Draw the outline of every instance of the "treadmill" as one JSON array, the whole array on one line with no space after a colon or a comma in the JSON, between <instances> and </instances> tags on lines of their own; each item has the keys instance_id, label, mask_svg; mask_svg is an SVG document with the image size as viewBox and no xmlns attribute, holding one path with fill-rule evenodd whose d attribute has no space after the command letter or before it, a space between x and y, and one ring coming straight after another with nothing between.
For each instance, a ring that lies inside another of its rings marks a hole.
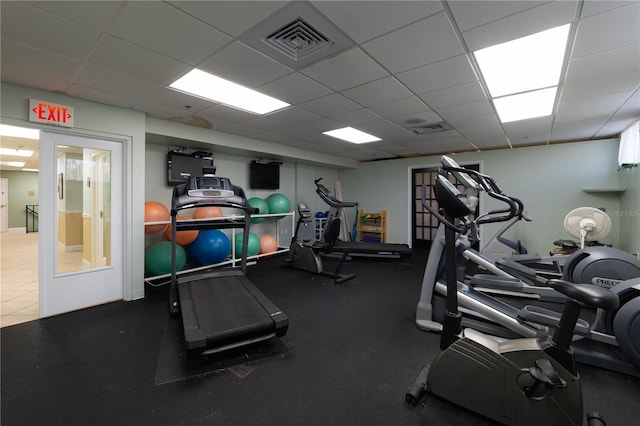
<instances>
[{"instance_id":1,"label":"treadmill","mask_svg":"<svg viewBox=\"0 0 640 426\"><path fill-rule=\"evenodd\" d=\"M346 254L350 257L389 259L398 259L409 258L412 254L412 250L407 244L395 243L386 243L343 241L338 240L340 221L343 208L352 208L357 206L359 202L352 202L339 200L330 192L328 188L321 183L322 177L314 181L316 188L316 192L323 201L331 207L327 217L327 226L321 240L314 243L313 247L321 252Z\"/></svg>"},{"instance_id":2,"label":"treadmill","mask_svg":"<svg viewBox=\"0 0 640 426\"><path fill-rule=\"evenodd\" d=\"M257 288L246 276L250 214L258 211L250 206L242 188L232 184L228 178L213 176L189 177L188 182L174 187L171 207L172 239L172 262L169 301L170 315L175 316L182 314L186 350L189 357L213 354L285 335L288 328L288 317ZM222 267L200 272L182 274L178 277L176 269L176 233L181 230L227 229L240 228L244 230L240 268ZM244 217L222 218L212 218L208 220L177 220L178 210L207 206L230 207L244 211Z\"/></svg>"}]
</instances>

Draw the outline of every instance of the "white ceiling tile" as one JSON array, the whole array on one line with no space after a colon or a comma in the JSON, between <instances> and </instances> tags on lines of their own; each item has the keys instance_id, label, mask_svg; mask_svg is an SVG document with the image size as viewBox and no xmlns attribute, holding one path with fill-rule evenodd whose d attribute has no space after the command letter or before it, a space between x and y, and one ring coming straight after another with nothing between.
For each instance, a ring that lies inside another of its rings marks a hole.
<instances>
[{"instance_id":1,"label":"white ceiling tile","mask_svg":"<svg viewBox=\"0 0 640 426\"><path fill-rule=\"evenodd\" d=\"M121 2L113 1L41 1L29 2L29 4L46 10L60 16L65 17L71 20L96 29L101 31L105 30L113 18L123 6Z\"/></svg>"},{"instance_id":2,"label":"white ceiling tile","mask_svg":"<svg viewBox=\"0 0 640 426\"><path fill-rule=\"evenodd\" d=\"M460 104L464 104L487 99L481 85L477 80L475 82L433 91L421 94L419 97L426 102L429 107L435 110Z\"/></svg>"},{"instance_id":3,"label":"white ceiling tile","mask_svg":"<svg viewBox=\"0 0 640 426\"><path fill-rule=\"evenodd\" d=\"M130 74L144 80L164 85L167 85L175 79L187 71L190 67L185 64L130 43L110 36L105 36L101 40L90 59L91 63L126 74Z\"/></svg>"},{"instance_id":4,"label":"white ceiling tile","mask_svg":"<svg viewBox=\"0 0 640 426\"><path fill-rule=\"evenodd\" d=\"M418 98L412 97L405 98L369 107L373 111L383 116L392 118L396 117L409 115L429 111L429 108Z\"/></svg>"},{"instance_id":5,"label":"white ceiling tile","mask_svg":"<svg viewBox=\"0 0 640 426\"><path fill-rule=\"evenodd\" d=\"M564 85L562 91L562 100L567 101L583 98L586 98L611 93L626 92L631 93L638 88L640 81L640 70L628 73L612 75L604 77L576 83Z\"/></svg>"},{"instance_id":6,"label":"white ceiling tile","mask_svg":"<svg viewBox=\"0 0 640 426\"><path fill-rule=\"evenodd\" d=\"M124 11L109 31L114 35L123 38L167 56L174 58L195 66L213 52L218 50L234 39L214 29L193 17L163 2L154 2L142 1L129 3ZM154 16L154 25L139 25L149 16ZM176 37L175 31L167 31L168 28L180 28L180 37Z\"/></svg>"},{"instance_id":7,"label":"white ceiling tile","mask_svg":"<svg viewBox=\"0 0 640 426\"><path fill-rule=\"evenodd\" d=\"M363 49L374 57L387 69L393 73L397 73L459 55L465 52L445 13L438 14L392 32L361 45Z\"/></svg>"},{"instance_id":8,"label":"white ceiling tile","mask_svg":"<svg viewBox=\"0 0 640 426\"><path fill-rule=\"evenodd\" d=\"M569 61L568 69L565 83L576 83L614 75L625 74L631 72L637 72L640 68L640 44L622 48L580 58Z\"/></svg>"},{"instance_id":9,"label":"white ceiling tile","mask_svg":"<svg viewBox=\"0 0 640 426\"><path fill-rule=\"evenodd\" d=\"M277 1L273 0L265 1L174 1L170 3L174 6L185 11L212 26L232 36L238 36L257 24L269 16L288 3L288 1Z\"/></svg>"},{"instance_id":10,"label":"white ceiling tile","mask_svg":"<svg viewBox=\"0 0 640 426\"><path fill-rule=\"evenodd\" d=\"M73 84L66 93L71 96L94 101L99 103L116 106L124 108L131 108L138 102L135 98L109 92L99 90L92 87L88 87L77 84Z\"/></svg>"},{"instance_id":11,"label":"white ceiling tile","mask_svg":"<svg viewBox=\"0 0 640 426\"><path fill-rule=\"evenodd\" d=\"M547 142L551 133L552 117L547 115L546 117L542 117L503 124L504 130L512 145L516 146L536 144L543 144Z\"/></svg>"},{"instance_id":12,"label":"white ceiling tile","mask_svg":"<svg viewBox=\"0 0 640 426\"><path fill-rule=\"evenodd\" d=\"M4 81L9 72L16 73L16 78L21 71L29 70L29 74L38 75L60 81L64 81L64 86L58 89L64 89L71 79L70 76L75 75L81 64L80 60L63 56L41 49L15 42L12 40L3 38L0 52L0 56L2 67L2 78Z\"/></svg>"},{"instance_id":13,"label":"white ceiling tile","mask_svg":"<svg viewBox=\"0 0 640 426\"><path fill-rule=\"evenodd\" d=\"M311 1L313 5L336 24L357 43L361 43L396 29L443 10L442 4L436 1L370 1L366 3L355 1Z\"/></svg>"},{"instance_id":14,"label":"white ceiling tile","mask_svg":"<svg viewBox=\"0 0 640 426\"><path fill-rule=\"evenodd\" d=\"M147 98L164 86L158 84L105 68L101 66L93 64L87 64L80 72L76 79L77 83L83 86L99 88L106 83L110 88L110 92L116 94L133 98Z\"/></svg>"},{"instance_id":15,"label":"white ceiling tile","mask_svg":"<svg viewBox=\"0 0 640 426\"><path fill-rule=\"evenodd\" d=\"M331 119L346 125L355 126L365 123L381 120L383 117L367 109L363 109L355 110L332 116L331 115Z\"/></svg>"},{"instance_id":16,"label":"white ceiling tile","mask_svg":"<svg viewBox=\"0 0 640 426\"><path fill-rule=\"evenodd\" d=\"M341 123L332 119L326 118L315 120L311 122L305 123L305 128L309 129L309 130L314 132L319 133L330 130L339 128L343 126L343 123Z\"/></svg>"},{"instance_id":17,"label":"white ceiling tile","mask_svg":"<svg viewBox=\"0 0 640 426\"><path fill-rule=\"evenodd\" d=\"M612 0L590 0L584 2L582 9L581 17L586 17L604 12L621 7L625 7L637 2L637 0L628 0L624 1Z\"/></svg>"},{"instance_id":18,"label":"white ceiling tile","mask_svg":"<svg viewBox=\"0 0 640 426\"><path fill-rule=\"evenodd\" d=\"M253 88L277 79L292 72L291 69L261 54L238 42L234 42L201 63L198 67L200 69L221 77L226 78L239 84Z\"/></svg>"},{"instance_id":19,"label":"white ceiling tile","mask_svg":"<svg viewBox=\"0 0 640 426\"><path fill-rule=\"evenodd\" d=\"M321 97L328 95L334 92L325 86L298 72L294 72L264 85L259 87L260 91L264 93L282 100L291 104L299 104Z\"/></svg>"},{"instance_id":20,"label":"white ceiling tile","mask_svg":"<svg viewBox=\"0 0 640 426\"><path fill-rule=\"evenodd\" d=\"M462 37L470 50L475 51L490 46L519 38L558 26L573 22L577 4L575 0L559 1L545 2L541 5L490 23L462 33ZM494 2L499 4L503 2Z\"/></svg>"},{"instance_id":21,"label":"white ceiling tile","mask_svg":"<svg viewBox=\"0 0 640 426\"><path fill-rule=\"evenodd\" d=\"M443 108L439 108L436 112L446 121L476 116L492 114L494 111L488 99L474 102L465 104L459 104L454 106Z\"/></svg>"},{"instance_id":22,"label":"white ceiling tile","mask_svg":"<svg viewBox=\"0 0 640 426\"><path fill-rule=\"evenodd\" d=\"M572 101L561 101L558 107L556 117L556 122L560 123L583 120L600 116L610 117L614 114L621 104L625 102L630 95L626 92L622 92L587 98L582 98Z\"/></svg>"},{"instance_id":23,"label":"white ceiling tile","mask_svg":"<svg viewBox=\"0 0 640 426\"><path fill-rule=\"evenodd\" d=\"M583 121L575 121L563 123L554 123L554 124L551 134L551 143L560 142L586 140L593 138L598 132L604 124L602 121L594 122L590 120L585 120Z\"/></svg>"},{"instance_id":24,"label":"white ceiling tile","mask_svg":"<svg viewBox=\"0 0 640 426\"><path fill-rule=\"evenodd\" d=\"M343 90L385 77L389 74L369 57L359 48L354 48L342 53L311 65L301 70L302 73L327 86L337 91Z\"/></svg>"},{"instance_id":25,"label":"white ceiling tile","mask_svg":"<svg viewBox=\"0 0 640 426\"><path fill-rule=\"evenodd\" d=\"M170 89L166 87L163 87L144 98L144 102L148 104L154 104L181 110L185 113L197 113L208 108L218 103L194 96L178 91Z\"/></svg>"},{"instance_id":26,"label":"white ceiling tile","mask_svg":"<svg viewBox=\"0 0 640 426\"><path fill-rule=\"evenodd\" d=\"M574 58L585 56L631 45L637 45L640 41L640 1L629 6L616 9L586 18L580 21L577 32L572 54Z\"/></svg>"},{"instance_id":27,"label":"white ceiling tile","mask_svg":"<svg viewBox=\"0 0 640 426\"><path fill-rule=\"evenodd\" d=\"M470 1L458 1L448 1L448 5L455 20L460 30L464 32L470 29L502 19L537 6L545 2L542 1L480 1L476 0Z\"/></svg>"},{"instance_id":28,"label":"white ceiling tile","mask_svg":"<svg viewBox=\"0 0 640 426\"><path fill-rule=\"evenodd\" d=\"M459 56L428 65L409 71L398 74L397 78L406 85L409 89L418 94L461 85L477 81L478 79L466 55Z\"/></svg>"},{"instance_id":29,"label":"white ceiling tile","mask_svg":"<svg viewBox=\"0 0 640 426\"><path fill-rule=\"evenodd\" d=\"M335 93L330 95L307 102L300 105L302 107L325 117L336 115L362 108L359 105L342 95Z\"/></svg>"},{"instance_id":30,"label":"white ceiling tile","mask_svg":"<svg viewBox=\"0 0 640 426\"><path fill-rule=\"evenodd\" d=\"M385 140L393 140L416 136L408 130L390 120L381 120L376 122L366 123L359 126L359 129L368 133L373 134Z\"/></svg>"},{"instance_id":31,"label":"white ceiling tile","mask_svg":"<svg viewBox=\"0 0 640 426\"><path fill-rule=\"evenodd\" d=\"M316 120L322 117L321 116L308 110L298 107L292 106L272 113L268 116L280 122L290 125L296 125L307 122Z\"/></svg>"},{"instance_id":32,"label":"white ceiling tile","mask_svg":"<svg viewBox=\"0 0 640 426\"><path fill-rule=\"evenodd\" d=\"M3 2L0 17L0 29L3 41L7 39L19 40L23 43L71 58L82 59L88 55L100 36L100 32L96 30L29 5L23 2Z\"/></svg>"},{"instance_id":33,"label":"white ceiling tile","mask_svg":"<svg viewBox=\"0 0 640 426\"><path fill-rule=\"evenodd\" d=\"M353 100L364 106L370 106L385 103L390 101L408 97L412 95L410 91L405 88L398 80L393 77L389 76L351 89L345 90L343 94Z\"/></svg>"}]
</instances>

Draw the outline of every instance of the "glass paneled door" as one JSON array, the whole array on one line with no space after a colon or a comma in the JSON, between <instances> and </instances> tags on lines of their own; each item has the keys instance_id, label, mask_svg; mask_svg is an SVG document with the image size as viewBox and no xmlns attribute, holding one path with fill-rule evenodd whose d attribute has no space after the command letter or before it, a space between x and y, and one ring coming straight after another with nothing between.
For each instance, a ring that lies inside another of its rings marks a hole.
<instances>
[{"instance_id":1,"label":"glass paneled door","mask_svg":"<svg viewBox=\"0 0 640 426\"><path fill-rule=\"evenodd\" d=\"M40 203L40 316L48 316L123 298L123 178L122 174L123 142L52 132L42 132L40 142L40 184L42 196Z\"/></svg>"}]
</instances>

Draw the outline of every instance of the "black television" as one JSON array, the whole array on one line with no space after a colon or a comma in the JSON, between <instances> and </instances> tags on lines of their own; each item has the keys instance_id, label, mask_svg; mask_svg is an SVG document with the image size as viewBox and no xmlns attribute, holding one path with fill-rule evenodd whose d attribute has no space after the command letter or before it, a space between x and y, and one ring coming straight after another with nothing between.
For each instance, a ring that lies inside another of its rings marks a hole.
<instances>
[{"instance_id":1,"label":"black television","mask_svg":"<svg viewBox=\"0 0 640 426\"><path fill-rule=\"evenodd\" d=\"M256 161L251 161L249 168L249 187L252 189L263 189L274 190L279 189L280 167L280 162L271 162L267 163Z\"/></svg>"},{"instance_id":2,"label":"black television","mask_svg":"<svg viewBox=\"0 0 640 426\"><path fill-rule=\"evenodd\" d=\"M190 176L199 176L215 174L216 169L213 164L213 159L211 155L204 155L188 154L181 152L173 151L169 151L167 155L167 183L170 185L177 185L186 182Z\"/></svg>"}]
</instances>

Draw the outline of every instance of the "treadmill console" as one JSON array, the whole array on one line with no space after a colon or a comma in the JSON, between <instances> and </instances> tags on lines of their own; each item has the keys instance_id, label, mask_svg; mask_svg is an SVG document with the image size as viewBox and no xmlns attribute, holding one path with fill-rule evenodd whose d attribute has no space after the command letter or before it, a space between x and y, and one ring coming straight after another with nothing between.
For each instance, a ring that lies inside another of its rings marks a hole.
<instances>
[{"instance_id":1,"label":"treadmill console","mask_svg":"<svg viewBox=\"0 0 640 426\"><path fill-rule=\"evenodd\" d=\"M207 176L203 176L201 177L191 177L189 181L187 193L190 197L209 198L227 198L236 195L229 179L225 177Z\"/></svg>"}]
</instances>

